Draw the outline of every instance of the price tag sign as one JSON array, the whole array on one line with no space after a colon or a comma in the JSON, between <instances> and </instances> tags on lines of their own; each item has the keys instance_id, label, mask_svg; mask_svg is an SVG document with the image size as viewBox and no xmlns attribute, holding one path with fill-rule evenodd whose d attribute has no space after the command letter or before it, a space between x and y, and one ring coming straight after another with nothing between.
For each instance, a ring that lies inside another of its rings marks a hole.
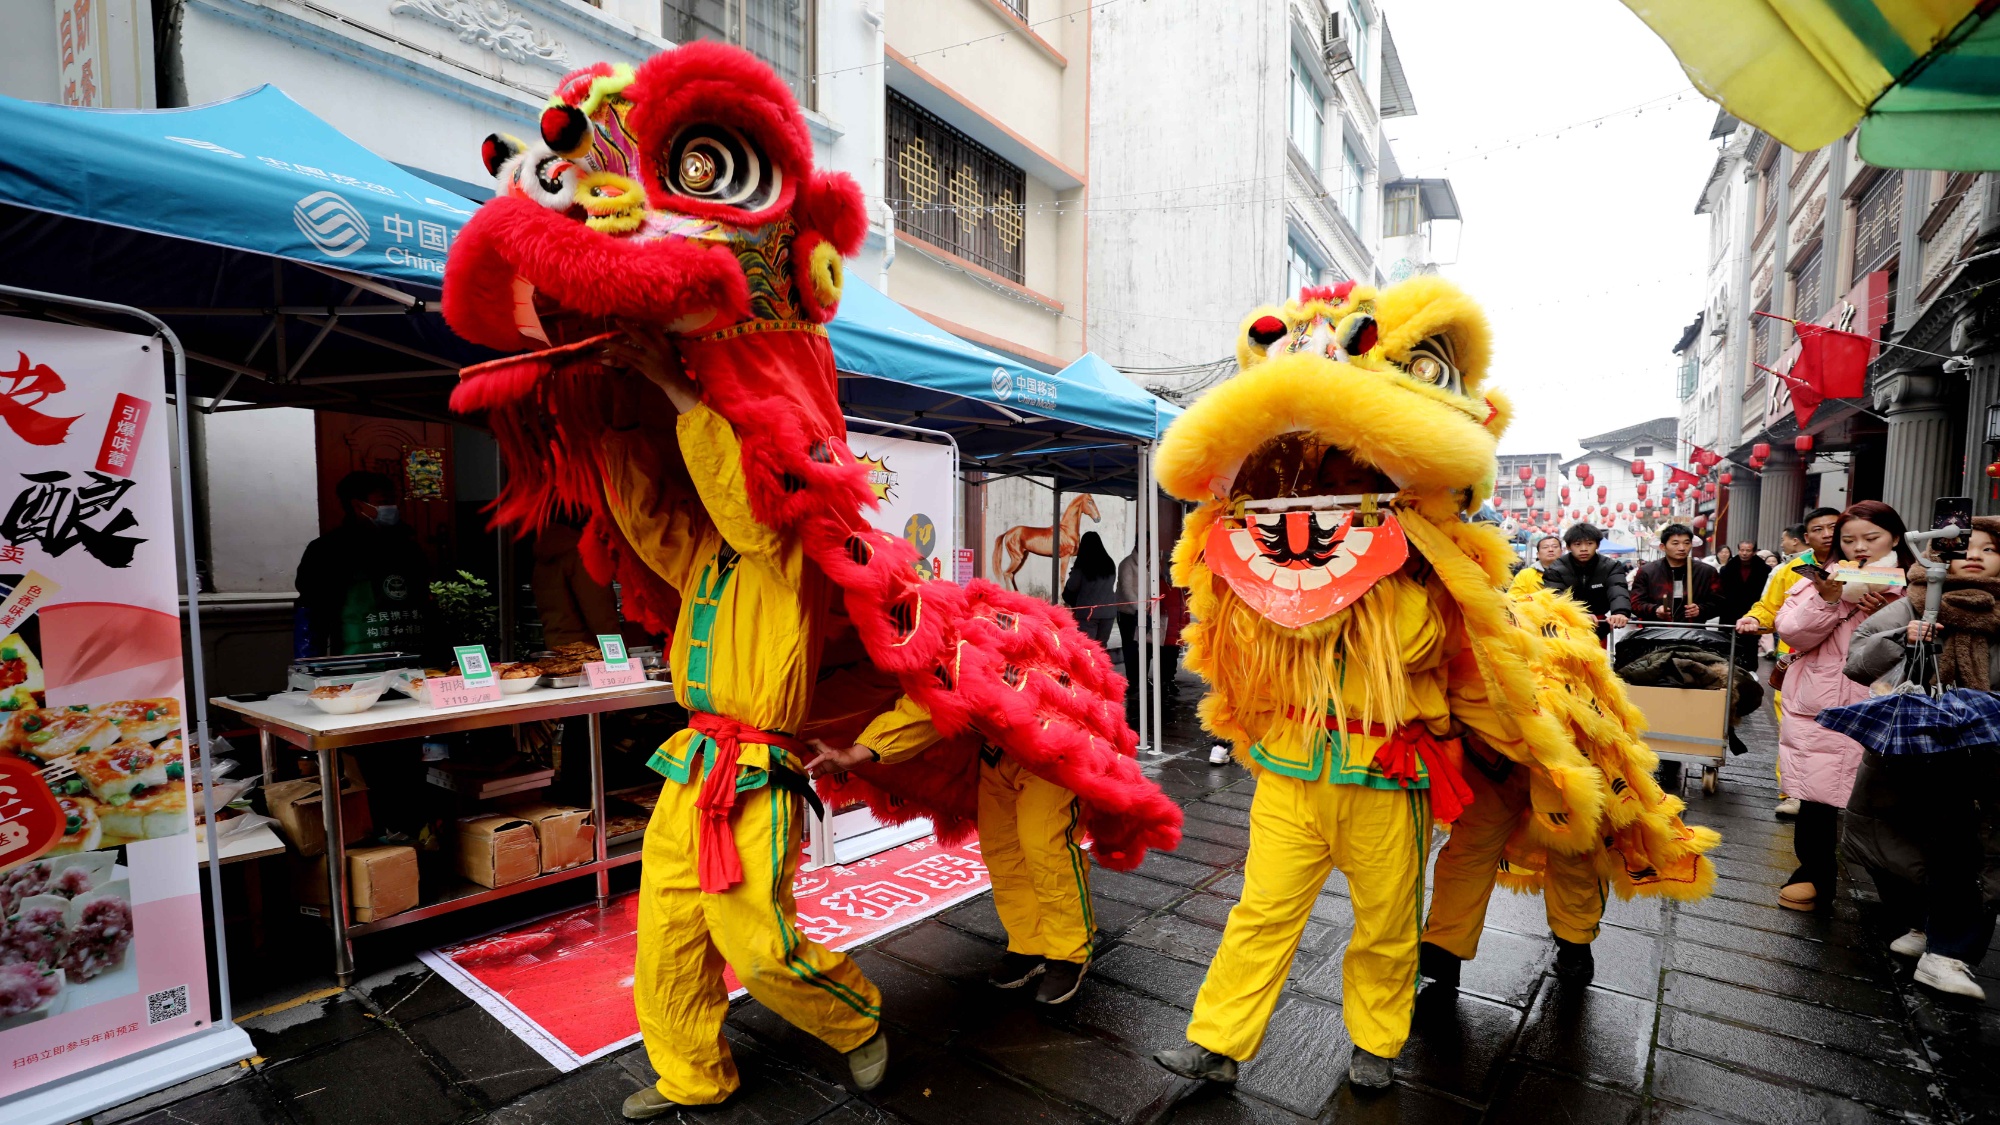
<instances>
[{"instance_id":1,"label":"price tag sign","mask_svg":"<svg viewBox=\"0 0 2000 1125\"><path fill-rule=\"evenodd\" d=\"M583 665L589 687L595 688L636 685L645 681L644 669L627 659L623 668L611 668L606 661L587 662Z\"/></svg>"},{"instance_id":2,"label":"price tag sign","mask_svg":"<svg viewBox=\"0 0 2000 1125\"><path fill-rule=\"evenodd\" d=\"M610 670L623 670L629 663L629 656L621 635L597 635L598 646L602 655L604 665Z\"/></svg>"},{"instance_id":3,"label":"price tag sign","mask_svg":"<svg viewBox=\"0 0 2000 1125\"><path fill-rule=\"evenodd\" d=\"M484 645L471 645L469 646L455 646L454 653L463 678L468 685L478 686L492 683L497 678Z\"/></svg>"},{"instance_id":4,"label":"price tag sign","mask_svg":"<svg viewBox=\"0 0 2000 1125\"><path fill-rule=\"evenodd\" d=\"M425 687L432 709L441 709L477 703L496 702L503 698L497 680L490 672L482 683L474 684L462 676L431 677L425 680Z\"/></svg>"}]
</instances>

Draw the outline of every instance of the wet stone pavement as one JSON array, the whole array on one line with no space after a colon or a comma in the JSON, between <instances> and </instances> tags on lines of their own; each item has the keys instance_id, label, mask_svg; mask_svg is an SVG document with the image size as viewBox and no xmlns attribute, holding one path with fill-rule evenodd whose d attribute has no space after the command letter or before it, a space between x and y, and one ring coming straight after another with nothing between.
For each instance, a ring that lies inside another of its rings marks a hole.
<instances>
[{"instance_id":1,"label":"wet stone pavement","mask_svg":"<svg viewBox=\"0 0 2000 1125\"><path fill-rule=\"evenodd\" d=\"M745 1083L729 1104L682 1120L746 1125L982 1125L1174 1122L1189 1125L1298 1123L1745 1123L2000 1122L2000 954L1986 957L1986 1005L1940 997L1912 985L1909 964L1890 957L1866 877L1850 877L1831 912L1809 916L1776 908L1774 891L1792 867L1789 824L1773 819L1775 736L1768 712L1745 721L1742 734L1754 752L1727 764L1715 797L1691 789L1689 819L1721 830L1716 895L1701 903L1613 902L1596 945L1597 979L1582 989L1557 982L1540 899L1496 892L1480 950L1457 995L1425 992L1392 1090L1363 1096L1348 1089L1339 964L1353 916L1338 872L1321 894L1263 1049L1233 1089L1192 1085L1160 1071L1147 1054L1180 1042L1194 997L1241 885L1253 780L1239 767L1206 765L1206 743L1181 705L1167 752L1146 767L1187 811L1186 840L1177 854L1152 856L1136 873L1094 873L1102 950L1083 991L1066 1009L1051 1010L981 984L1004 939L989 897L984 896L859 951L861 965L882 988L893 1047L889 1081L867 1096L850 1091L841 1058L751 1001L736 1005L726 1025ZM655 1077L638 1047L563 1075L545 1063L484 1012L413 961L387 968L341 992L246 1021L263 1057L98 1117L98 1125L194 1123L593 1125L618 1121L621 1100Z\"/></svg>"}]
</instances>

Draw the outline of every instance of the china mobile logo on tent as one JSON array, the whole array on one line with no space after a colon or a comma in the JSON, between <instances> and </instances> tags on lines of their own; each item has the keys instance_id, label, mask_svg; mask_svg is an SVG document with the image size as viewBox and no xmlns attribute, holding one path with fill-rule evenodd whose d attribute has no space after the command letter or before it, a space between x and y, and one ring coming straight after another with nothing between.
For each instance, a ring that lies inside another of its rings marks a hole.
<instances>
[{"instance_id":1,"label":"china mobile logo on tent","mask_svg":"<svg viewBox=\"0 0 2000 1125\"><path fill-rule=\"evenodd\" d=\"M299 230L316 248L332 257L346 257L365 247L368 241L369 225L364 217L343 197L333 191L321 191L303 198L296 203L293 210L293 219Z\"/></svg>"}]
</instances>

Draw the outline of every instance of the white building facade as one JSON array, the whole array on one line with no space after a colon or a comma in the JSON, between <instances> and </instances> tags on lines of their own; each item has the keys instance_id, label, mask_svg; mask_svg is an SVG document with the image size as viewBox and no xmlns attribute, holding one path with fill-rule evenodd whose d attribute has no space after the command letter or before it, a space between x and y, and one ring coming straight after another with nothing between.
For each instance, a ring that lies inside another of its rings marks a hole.
<instances>
[{"instance_id":1,"label":"white building facade","mask_svg":"<svg viewBox=\"0 0 2000 1125\"><path fill-rule=\"evenodd\" d=\"M1092 41L1090 244L1091 348L1120 368L1173 391L1173 378L1150 379L1147 373L1197 367L1232 353L1235 328L1250 308L1294 295L1300 287L1351 279L1378 284L1430 268L1428 222L1459 217L1448 182L1404 180L1382 136L1382 120L1416 112L1383 7L1374 0L1194 0L1184 4L1121 4L1098 11Z\"/></svg>"}]
</instances>

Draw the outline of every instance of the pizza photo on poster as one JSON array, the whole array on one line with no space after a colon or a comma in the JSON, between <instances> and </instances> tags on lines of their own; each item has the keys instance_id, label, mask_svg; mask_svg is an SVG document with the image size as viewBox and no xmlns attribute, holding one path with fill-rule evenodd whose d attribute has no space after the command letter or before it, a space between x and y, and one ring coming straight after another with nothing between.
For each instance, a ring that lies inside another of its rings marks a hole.
<instances>
[{"instance_id":1,"label":"pizza photo on poster","mask_svg":"<svg viewBox=\"0 0 2000 1125\"><path fill-rule=\"evenodd\" d=\"M206 1027L208 986L194 829L195 777L187 733L170 459L171 416L166 409L161 344L148 337L0 316L0 1098L30 1089Z\"/></svg>"}]
</instances>

